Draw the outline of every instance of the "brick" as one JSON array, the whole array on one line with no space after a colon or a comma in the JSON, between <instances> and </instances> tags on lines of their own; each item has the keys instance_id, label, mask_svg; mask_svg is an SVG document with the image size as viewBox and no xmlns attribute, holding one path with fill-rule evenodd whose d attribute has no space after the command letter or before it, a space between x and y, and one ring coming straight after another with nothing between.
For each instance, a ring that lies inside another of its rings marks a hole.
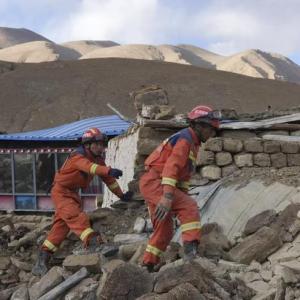
<instances>
[{"instance_id":1,"label":"brick","mask_svg":"<svg viewBox=\"0 0 300 300\"><path fill-rule=\"evenodd\" d=\"M280 168L288 166L287 165L287 158L286 154L282 153L275 153L270 155L271 161L272 166L276 168Z\"/></svg>"},{"instance_id":2,"label":"brick","mask_svg":"<svg viewBox=\"0 0 300 300\"><path fill-rule=\"evenodd\" d=\"M206 166L201 169L201 173L202 177L207 178L211 180L217 180L221 178L221 168L220 168L217 166Z\"/></svg>"},{"instance_id":3,"label":"brick","mask_svg":"<svg viewBox=\"0 0 300 300\"><path fill-rule=\"evenodd\" d=\"M267 167L271 166L271 162L269 154L263 153L256 153L255 155L254 153L253 160L254 164L260 167Z\"/></svg>"},{"instance_id":4,"label":"brick","mask_svg":"<svg viewBox=\"0 0 300 300\"><path fill-rule=\"evenodd\" d=\"M223 166L231 164L233 160L232 157L231 153L227 152L220 152L216 153L216 164L219 166Z\"/></svg>"},{"instance_id":5,"label":"brick","mask_svg":"<svg viewBox=\"0 0 300 300\"><path fill-rule=\"evenodd\" d=\"M291 153L293 154L298 152L299 150L299 144L298 144L294 142L281 142L281 151L284 153Z\"/></svg>"},{"instance_id":6,"label":"brick","mask_svg":"<svg viewBox=\"0 0 300 300\"><path fill-rule=\"evenodd\" d=\"M244 148L245 152L250 152L254 153L263 152L264 148L263 147L263 141L261 139L253 138L254 139L245 140L244 143Z\"/></svg>"},{"instance_id":7,"label":"brick","mask_svg":"<svg viewBox=\"0 0 300 300\"><path fill-rule=\"evenodd\" d=\"M253 155L248 153L244 153L242 154L238 154L234 156L234 160L237 166L240 167L253 166Z\"/></svg>"},{"instance_id":8,"label":"brick","mask_svg":"<svg viewBox=\"0 0 300 300\"><path fill-rule=\"evenodd\" d=\"M227 166L226 166L222 168L222 177L226 177L231 175L238 170L240 169L234 164L232 164Z\"/></svg>"},{"instance_id":9,"label":"brick","mask_svg":"<svg viewBox=\"0 0 300 300\"><path fill-rule=\"evenodd\" d=\"M228 152L235 153L241 152L243 148L243 144L240 140L236 139L229 138L225 138L223 141L223 150Z\"/></svg>"},{"instance_id":10,"label":"brick","mask_svg":"<svg viewBox=\"0 0 300 300\"><path fill-rule=\"evenodd\" d=\"M287 154L287 158L288 166L300 166L300 154Z\"/></svg>"},{"instance_id":11,"label":"brick","mask_svg":"<svg viewBox=\"0 0 300 300\"><path fill-rule=\"evenodd\" d=\"M205 144L205 150L207 150L215 152L221 152L223 148L223 142L221 138L212 138L208 140Z\"/></svg>"},{"instance_id":12,"label":"brick","mask_svg":"<svg viewBox=\"0 0 300 300\"><path fill-rule=\"evenodd\" d=\"M275 153L280 152L281 148L280 150L280 142L278 141L264 141L264 152L267 153Z\"/></svg>"}]
</instances>

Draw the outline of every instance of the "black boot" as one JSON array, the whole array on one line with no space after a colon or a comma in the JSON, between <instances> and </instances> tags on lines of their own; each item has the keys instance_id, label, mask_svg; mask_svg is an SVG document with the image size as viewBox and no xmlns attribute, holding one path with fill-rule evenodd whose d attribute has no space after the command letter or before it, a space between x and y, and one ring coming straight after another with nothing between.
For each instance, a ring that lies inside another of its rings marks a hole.
<instances>
[{"instance_id":1,"label":"black boot","mask_svg":"<svg viewBox=\"0 0 300 300\"><path fill-rule=\"evenodd\" d=\"M155 265L150 263L145 264L144 262L142 265L142 268L146 270L150 273L156 272L155 271Z\"/></svg>"},{"instance_id":2,"label":"black boot","mask_svg":"<svg viewBox=\"0 0 300 300\"><path fill-rule=\"evenodd\" d=\"M191 261L196 258L197 258L198 251L198 247L199 243L197 240L193 240L195 241L186 242L185 241L183 246L184 248L184 253L183 260L186 261Z\"/></svg>"},{"instance_id":3,"label":"black boot","mask_svg":"<svg viewBox=\"0 0 300 300\"><path fill-rule=\"evenodd\" d=\"M48 263L51 257L51 253L47 251L43 250L39 250L37 260L32 270L32 274L36 276L42 276L47 273L48 269Z\"/></svg>"}]
</instances>

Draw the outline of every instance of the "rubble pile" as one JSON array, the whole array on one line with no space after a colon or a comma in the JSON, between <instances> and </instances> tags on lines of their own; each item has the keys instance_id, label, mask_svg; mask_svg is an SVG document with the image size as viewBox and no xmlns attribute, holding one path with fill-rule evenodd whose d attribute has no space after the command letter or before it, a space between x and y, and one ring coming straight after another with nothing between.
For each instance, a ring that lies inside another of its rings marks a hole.
<instances>
[{"instance_id":1,"label":"rubble pile","mask_svg":"<svg viewBox=\"0 0 300 300\"><path fill-rule=\"evenodd\" d=\"M17 215L2 215L0 236L1 244L0 269L0 299L43 299L62 299L66 300L79 299L193 299L300 299L300 204L291 204L279 214L272 210L267 210L249 219L243 232L233 241L229 241L217 223L203 224L201 242L199 246L199 257L192 263L182 261L182 248L179 243L172 242L164 254L160 265L154 273L149 273L139 265L146 246L148 237L152 230L145 207L141 205L137 207L131 203L126 209L114 209L102 208L90 214L94 227L105 233L109 243L115 243L119 248L118 253L111 257L106 257L101 253L94 253L75 255L71 251L81 243L76 236L71 233L51 261L51 269L41 278L31 275L31 270L35 260L38 247L45 237L52 220L48 216Z\"/></svg>"}]
</instances>

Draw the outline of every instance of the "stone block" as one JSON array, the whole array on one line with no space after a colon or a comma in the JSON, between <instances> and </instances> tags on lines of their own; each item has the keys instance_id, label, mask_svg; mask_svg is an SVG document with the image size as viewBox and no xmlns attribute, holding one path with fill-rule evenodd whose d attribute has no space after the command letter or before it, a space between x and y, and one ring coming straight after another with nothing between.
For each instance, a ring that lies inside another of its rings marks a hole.
<instances>
[{"instance_id":1,"label":"stone block","mask_svg":"<svg viewBox=\"0 0 300 300\"><path fill-rule=\"evenodd\" d=\"M142 233L144 230L146 225L146 221L145 219L141 217L137 217L136 222L135 220L133 231L136 233Z\"/></svg>"},{"instance_id":2,"label":"stone block","mask_svg":"<svg viewBox=\"0 0 300 300\"><path fill-rule=\"evenodd\" d=\"M288 166L300 166L300 154L287 154L287 160Z\"/></svg>"},{"instance_id":3,"label":"stone block","mask_svg":"<svg viewBox=\"0 0 300 300\"><path fill-rule=\"evenodd\" d=\"M271 166L271 162L270 155L266 153L257 153L253 155L253 160L254 164L260 167L267 167Z\"/></svg>"},{"instance_id":4,"label":"stone block","mask_svg":"<svg viewBox=\"0 0 300 300\"><path fill-rule=\"evenodd\" d=\"M211 165L213 166L206 166L201 169L201 173L202 177L206 178L210 180L217 180L221 178L221 168L217 166Z\"/></svg>"},{"instance_id":5,"label":"stone block","mask_svg":"<svg viewBox=\"0 0 300 300\"><path fill-rule=\"evenodd\" d=\"M252 138L244 141L244 151L247 152L256 153L263 152L263 141L260 139L256 138Z\"/></svg>"},{"instance_id":6,"label":"stone block","mask_svg":"<svg viewBox=\"0 0 300 300\"><path fill-rule=\"evenodd\" d=\"M148 155L152 153L152 152L161 142L160 140L148 139L140 139L137 144L137 153L140 155Z\"/></svg>"},{"instance_id":7,"label":"stone block","mask_svg":"<svg viewBox=\"0 0 300 300\"><path fill-rule=\"evenodd\" d=\"M229 138L225 138L223 141L223 150L228 152L235 153L241 152L243 148L243 144L241 140Z\"/></svg>"},{"instance_id":8,"label":"stone block","mask_svg":"<svg viewBox=\"0 0 300 300\"><path fill-rule=\"evenodd\" d=\"M9 257L3 256L1 257L0 255L0 270L4 270L8 269L11 263L11 261Z\"/></svg>"},{"instance_id":9,"label":"stone block","mask_svg":"<svg viewBox=\"0 0 300 300\"><path fill-rule=\"evenodd\" d=\"M89 272L94 273L99 273L101 270L101 261L100 256L97 252L92 254L80 255L71 255L67 256L63 262L63 264L64 268L70 271L75 272L79 270L83 267L86 267Z\"/></svg>"},{"instance_id":10,"label":"stone block","mask_svg":"<svg viewBox=\"0 0 300 300\"><path fill-rule=\"evenodd\" d=\"M284 153L290 153L295 154L293 153L298 153L299 149L299 144L294 142L281 142L281 151Z\"/></svg>"},{"instance_id":11,"label":"stone block","mask_svg":"<svg viewBox=\"0 0 300 300\"><path fill-rule=\"evenodd\" d=\"M219 166L225 166L231 164L233 160L232 157L231 153L229 152L220 152L216 153L216 164Z\"/></svg>"},{"instance_id":12,"label":"stone block","mask_svg":"<svg viewBox=\"0 0 300 300\"><path fill-rule=\"evenodd\" d=\"M287 166L287 158L286 154L282 153L275 153L270 155L271 161L272 166L276 168L282 168Z\"/></svg>"},{"instance_id":13,"label":"stone block","mask_svg":"<svg viewBox=\"0 0 300 300\"><path fill-rule=\"evenodd\" d=\"M52 268L42 277L42 278L29 289L29 293L30 297L31 300L35 300L39 298L55 287L59 284L64 280L62 268L56 266Z\"/></svg>"},{"instance_id":14,"label":"stone block","mask_svg":"<svg viewBox=\"0 0 300 300\"><path fill-rule=\"evenodd\" d=\"M245 153L241 154L236 154L234 157L235 164L239 167L253 166L253 155L249 153Z\"/></svg>"},{"instance_id":15,"label":"stone block","mask_svg":"<svg viewBox=\"0 0 300 300\"><path fill-rule=\"evenodd\" d=\"M226 166L222 168L222 177L226 177L231 175L240 169L234 164L232 164L227 166Z\"/></svg>"},{"instance_id":16,"label":"stone block","mask_svg":"<svg viewBox=\"0 0 300 300\"><path fill-rule=\"evenodd\" d=\"M256 136L255 132L251 132L247 130L233 130L225 129L220 132L220 136L226 138L230 138L242 140L247 140L253 138L257 137Z\"/></svg>"},{"instance_id":17,"label":"stone block","mask_svg":"<svg viewBox=\"0 0 300 300\"><path fill-rule=\"evenodd\" d=\"M210 165L215 163L215 155L213 151L208 151L204 150L204 147L200 147L200 149L197 156L196 163L197 166L201 166Z\"/></svg>"},{"instance_id":18,"label":"stone block","mask_svg":"<svg viewBox=\"0 0 300 300\"><path fill-rule=\"evenodd\" d=\"M275 153L280 152L281 148L280 147L280 142L278 141L264 141L264 152L267 153Z\"/></svg>"},{"instance_id":19,"label":"stone block","mask_svg":"<svg viewBox=\"0 0 300 300\"><path fill-rule=\"evenodd\" d=\"M205 144L205 150L216 152L221 152L223 149L223 142L221 138L210 138Z\"/></svg>"},{"instance_id":20,"label":"stone block","mask_svg":"<svg viewBox=\"0 0 300 300\"><path fill-rule=\"evenodd\" d=\"M297 131L293 131L289 134L292 136L300 136L300 130L295 130Z\"/></svg>"}]
</instances>

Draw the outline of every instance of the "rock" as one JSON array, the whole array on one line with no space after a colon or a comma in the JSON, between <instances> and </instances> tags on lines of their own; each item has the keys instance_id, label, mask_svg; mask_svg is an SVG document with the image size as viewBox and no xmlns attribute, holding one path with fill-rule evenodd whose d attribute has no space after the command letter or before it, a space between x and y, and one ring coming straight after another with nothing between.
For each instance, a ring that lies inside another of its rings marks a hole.
<instances>
[{"instance_id":1,"label":"rock","mask_svg":"<svg viewBox=\"0 0 300 300\"><path fill-rule=\"evenodd\" d=\"M280 150L280 142L278 141L264 141L264 152L267 153L275 153L280 152L281 148Z\"/></svg>"},{"instance_id":2,"label":"rock","mask_svg":"<svg viewBox=\"0 0 300 300\"><path fill-rule=\"evenodd\" d=\"M253 166L253 159L252 154L246 153L242 154L238 154L234 156L234 160L236 165L239 167Z\"/></svg>"},{"instance_id":3,"label":"rock","mask_svg":"<svg viewBox=\"0 0 300 300\"><path fill-rule=\"evenodd\" d=\"M286 285L282 279L283 278L278 278L277 281L277 287L276 294L274 300L279 300L284 299L285 293Z\"/></svg>"},{"instance_id":4,"label":"rock","mask_svg":"<svg viewBox=\"0 0 300 300\"><path fill-rule=\"evenodd\" d=\"M293 136L300 136L300 130L294 130L296 131L291 131L290 135Z\"/></svg>"},{"instance_id":5,"label":"rock","mask_svg":"<svg viewBox=\"0 0 300 300\"><path fill-rule=\"evenodd\" d=\"M203 186L209 183L209 179L205 178L201 178L203 177L198 173L197 173L193 175L192 176L190 180L190 187L197 186Z\"/></svg>"},{"instance_id":6,"label":"rock","mask_svg":"<svg viewBox=\"0 0 300 300\"><path fill-rule=\"evenodd\" d=\"M217 180L221 178L221 168L217 167L219 166L215 166L211 165L213 166L205 166L201 169L201 173L202 177L206 178L210 180Z\"/></svg>"},{"instance_id":7,"label":"rock","mask_svg":"<svg viewBox=\"0 0 300 300\"><path fill-rule=\"evenodd\" d=\"M138 243L134 243L123 245L122 244L119 248L119 254L120 258L126 261L130 259L135 253L139 247L141 245L146 243L144 242L136 242Z\"/></svg>"},{"instance_id":8,"label":"rock","mask_svg":"<svg viewBox=\"0 0 300 300\"><path fill-rule=\"evenodd\" d=\"M275 219L277 214L275 210L266 210L255 216L249 219L245 226L243 233L246 236L251 234L255 232L259 229L264 226L269 226Z\"/></svg>"},{"instance_id":9,"label":"rock","mask_svg":"<svg viewBox=\"0 0 300 300\"><path fill-rule=\"evenodd\" d=\"M225 138L223 141L223 150L232 153L236 153L241 152L241 151L243 148L243 144L240 140L236 139L229 138Z\"/></svg>"},{"instance_id":10,"label":"rock","mask_svg":"<svg viewBox=\"0 0 300 300\"><path fill-rule=\"evenodd\" d=\"M300 154L287 154L287 158L288 166L300 166Z\"/></svg>"},{"instance_id":11,"label":"rock","mask_svg":"<svg viewBox=\"0 0 300 300\"><path fill-rule=\"evenodd\" d=\"M216 153L216 164L219 166L223 166L228 165L232 163L232 157L231 153L227 152L220 152Z\"/></svg>"},{"instance_id":12,"label":"rock","mask_svg":"<svg viewBox=\"0 0 300 300\"><path fill-rule=\"evenodd\" d=\"M139 139L137 145L137 151L139 155L148 155L152 153L153 151L161 142L160 140L148 139Z\"/></svg>"},{"instance_id":13,"label":"rock","mask_svg":"<svg viewBox=\"0 0 300 300\"><path fill-rule=\"evenodd\" d=\"M143 232L145 228L146 224L146 220L145 219L141 217L137 217L137 218L134 225L133 231L136 233L138 233L138 234Z\"/></svg>"},{"instance_id":14,"label":"rock","mask_svg":"<svg viewBox=\"0 0 300 300\"><path fill-rule=\"evenodd\" d=\"M200 293L192 284L188 283L183 283L170 290L167 295L168 299L185 300L187 299L192 300L205 300L205 297L202 295Z\"/></svg>"},{"instance_id":15,"label":"rock","mask_svg":"<svg viewBox=\"0 0 300 300\"><path fill-rule=\"evenodd\" d=\"M11 263L10 258L5 256L0 256L0 270L4 270L8 269Z\"/></svg>"},{"instance_id":16,"label":"rock","mask_svg":"<svg viewBox=\"0 0 300 300\"><path fill-rule=\"evenodd\" d=\"M0 290L0 299L3 300L9 300L11 296L18 288L18 286L16 286L2 290Z\"/></svg>"},{"instance_id":17,"label":"rock","mask_svg":"<svg viewBox=\"0 0 300 300\"><path fill-rule=\"evenodd\" d=\"M299 144L294 142L281 142L281 151L284 153L289 153L291 154L298 153L299 149Z\"/></svg>"},{"instance_id":18,"label":"rock","mask_svg":"<svg viewBox=\"0 0 300 300\"><path fill-rule=\"evenodd\" d=\"M253 300L274 300L275 295L276 293L276 289L270 289L266 291L265 291L262 293L260 293L256 296L251 299Z\"/></svg>"},{"instance_id":19,"label":"rock","mask_svg":"<svg viewBox=\"0 0 300 300\"><path fill-rule=\"evenodd\" d=\"M202 232L201 241L199 245L199 252L201 256L204 256L210 258L226 258L226 254L224 250L229 250L231 245L230 246L230 242L224 234L222 228L216 223L207 223L202 226L201 234Z\"/></svg>"},{"instance_id":20,"label":"rock","mask_svg":"<svg viewBox=\"0 0 300 300\"><path fill-rule=\"evenodd\" d=\"M263 143L262 139L254 138L250 138L252 139L246 139L244 142L244 151L247 152L256 153L263 152Z\"/></svg>"},{"instance_id":21,"label":"rock","mask_svg":"<svg viewBox=\"0 0 300 300\"><path fill-rule=\"evenodd\" d=\"M221 138L210 138L209 140L205 142L205 150L216 152L221 152L223 149L223 142Z\"/></svg>"},{"instance_id":22,"label":"rock","mask_svg":"<svg viewBox=\"0 0 300 300\"><path fill-rule=\"evenodd\" d=\"M273 275L272 271L268 270L262 270L260 273L261 276L264 281L268 282L272 279Z\"/></svg>"},{"instance_id":23,"label":"rock","mask_svg":"<svg viewBox=\"0 0 300 300\"><path fill-rule=\"evenodd\" d=\"M62 275L63 270L59 267L55 266L50 269L42 278L29 289L30 300L35 300L39 298L43 295L45 294L63 281L64 279Z\"/></svg>"},{"instance_id":24,"label":"rock","mask_svg":"<svg viewBox=\"0 0 300 300\"><path fill-rule=\"evenodd\" d=\"M234 164L233 164L223 167L221 173L222 171L222 177L226 177L231 175L235 173L235 172L239 170L239 168Z\"/></svg>"},{"instance_id":25,"label":"rock","mask_svg":"<svg viewBox=\"0 0 300 300\"><path fill-rule=\"evenodd\" d=\"M176 112L176 110L174 106L165 105L161 105L159 106L158 107L158 111L155 115L154 118L157 120L166 120L171 119L175 116Z\"/></svg>"},{"instance_id":26,"label":"rock","mask_svg":"<svg viewBox=\"0 0 300 300\"><path fill-rule=\"evenodd\" d=\"M295 298L295 293L292 287L288 286L287 288L286 286L285 295L285 300L294 300Z\"/></svg>"},{"instance_id":27,"label":"rock","mask_svg":"<svg viewBox=\"0 0 300 300\"><path fill-rule=\"evenodd\" d=\"M142 258L146 249L147 245L147 244L146 240L145 242L141 243L132 257L131 256L130 263L135 264L141 264L142 262Z\"/></svg>"},{"instance_id":28,"label":"rock","mask_svg":"<svg viewBox=\"0 0 300 300\"><path fill-rule=\"evenodd\" d=\"M150 119L155 119L155 115L159 112L159 109L157 105L144 105L146 104L142 105L141 115L143 118Z\"/></svg>"},{"instance_id":29,"label":"rock","mask_svg":"<svg viewBox=\"0 0 300 300\"><path fill-rule=\"evenodd\" d=\"M117 234L116 236L115 234L114 241L115 243L126 244L134 243L139 242L145 241L148 239L147 234Z\"/></svg>"},{"instance_id":30,"label":"rock","mask_svg":"<svg viewBox=\"0 0 300 300\"><path fill-rule=\"evenodd\" d=\"M196 165L199 166L211 165L215 163L215 155L213 151L208 151L204 150L204 147L200 147L198 154L197 153Z\"/></svg>"},{"instance_id":31,"label":"rock","mask_svg":"<svg viewBox=\"0 0 300 300\"><path fill-rule=\"evenodd\" d=\"M269 290L270 288L269 284L268 284L265 282L261 280L259 281L255 281L248 283L247 282L247 286L259 293L264 293L264 292Z\"/></svg>"},{"instance_id":32,"label":"rock","mask_svg":"<svg viewBox=\"0 0 300 300\"><path fill-rule=\"evenodd\" d=\"M281 262L280 265L281 265L287 268L288 268L294 272L294 273L299 274L300 274L300 261L296 260L291 260L293 261L289 261Z\"/></svg>"},{"instance_id":33,"label":"rock","mask_svg":"<svg viewBox=\"0 0 300 300\"><path fill-rule=\"evenodd\" d=\"M18 275L20 282L29 282L33 275L30 272L26 272L22 270L18 273Z\"/></svg>"},{"instance_id":34,"label":"rock","mask_svg":"<svg viewBox=\"0 0 300 300\"><path fill-rule=\"evenodd\" d=\"M261 263L271 254L281 247L282 243L277 231L265 226L261 228L255 233L247 237L239 244L230 250L229 253L230 257L235 261L240 263L249 264L253 259Z\"/></svg>"},{"instance_id":35,"label":"rock","mask_svg":"<svg viewBox=\"0 0 300 300\"><path fill-rule=\"evenodd\" d=\"M243 277L243 278L246 283L250 283L256 281L261 281L262 279L259 273L255 272L248 272L244 274Z\"/></svg>"},{"instance_id":36,"label":"rock","mask_svg":"<svg viewBox=\"0 0 300 300\"><path fill-rule=\"evenodd\" d=\"M79 255L71 255L67 256L63 262L63 267L70 271L75 272L79 270L83 267L86 267L89 272L94 273L99 273L101 270L101 261L100 254L98 253L91 253L93 254Z\"/></svg>"},{"instance_id":37,"label":"rock","mask_svg":"<svg viewBox=\"0 0 300 300\"><path fill-rule=\"evenodd\" d=\"M26 286L22 286L18 288L12 295L10 299L11 300L27 300L29 299L29 295L28 290Z\"/></svg>"},{"instance_id":38,"label":"rock","mask_svg":"<svg viewBox=\"0 0 300 300\"><path fill-rule=\"evenodd\" d=\"M64 300L84 300L88 299L93 300L91 299L96 299L96 291L98 284L98 282L91 278L88 278L84 279L78 284L74 287L68 291L64 298Z\"/></svg>"},{"instance_id":39,"label":"rock","mask_svg":"<svg viewBox=\"0 0 300 300\"><path fill-rule=\"evenodd\" d=\"M153 281L151 276L148 272L137 266L131 264L118 261L115 262L111 261L103 267L103 271L104 275L101 277L98 289L97 290L97 299L108 299L131 300L135 299L144 294L151 292L153 287Z\"/></svg>"},{"instance_id":40,"label":"rock","mask_svg":"<svg viewBox=\"0 0 300 300\"><path fill-rule=\"evenodd\" d=\"M130 93L130 97L133 99L135 107L138 111L141 111L143 105L156 105L154 104L161 105L167 105L169 104L167 92L159 86L157 85L149 85L151 86L144 87L141 89Z\"/></svg>"},{"instance_id":41,"label":"rock","mask_svg":"<svg viewBox=\"0 0 300 300\"><path fill-rule=\"evenodd\" d=\"M32 265L28 263L21 261L18 259L14 257L11 257L11 263L21 270L28 271L28 272L32 270Z\"/></svg>"},{"instance_id":42,"label":"rock","mask_svg":"<svg viewBox=\"0 0 300 300\"><path fill-rule=\"evenodd\" d=\"M275 153L270 155L272 166L276 168L282 168L287 166L287 158L286 154L282 153Z\"/></svg>"},{"instance_id":43,"label":"rock","mask_svg":"<svg viewBox=\"0 0 300 300\"><path fill-rule=\"evenodd\" d=\"M289 284L299 282L300 278L300 277L296 274L290 269L281 265L276 265L274 271L274 272L277 277L278 278L282 278L285 283ZM276 285L277 287L277 283L276 281ZM271 285L271 282L270 283Z\"/></svg>"},{"instance_id":44,"label":"rock","mask_svg":"<svg viewBox=\"0 0 300 300\"><path fill-rule=\"evenodd\" d=\"M266 153L257 153L253 155L253 158L254 164L260 167L267 167L271 166L271 162L270 155Z\"/></svg>"},{"instance_id":45,"label":"rock","mask_svg":"<svg viewBox=\"0 0 300 300\"><path fill-rule=\"evenodd\" d=\"M218 263L217 267L222 269L228 272L235 272L240 273L244 272L247 268L248 266L244 264L241 264L234 262L223 260L222 259L218 261Z\"/></svg>"}]
</instances>

